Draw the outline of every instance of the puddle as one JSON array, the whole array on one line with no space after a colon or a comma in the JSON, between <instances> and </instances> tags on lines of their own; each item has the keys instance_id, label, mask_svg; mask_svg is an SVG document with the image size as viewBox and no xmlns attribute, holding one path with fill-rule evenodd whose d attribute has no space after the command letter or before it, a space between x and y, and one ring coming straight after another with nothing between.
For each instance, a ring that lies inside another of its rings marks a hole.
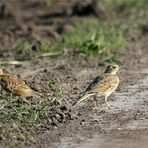
<instances>
[{"instance_id":1,"label":"puddle","mask_svg":"<svg viewBox=\"0 0 148 148\"><path fill-rule=\"evenodd\" d=\"M141 139L141 141L140 141L137 139L121 138L114 138L114 139L106 137L96 136L93 137L93 138L86 141L86 143L76 147L79 148L91 148L89 147L94 148L138 148L143 147L141 148L146 148L148 143L147 138L148 140L148 135L147 137L143 136L139 137L136 137Z\"/></svg>"},{"instance_id":2,"label":"puddle","mask_svg":"<svg viewBox=\"0 0 148 148\"><path fill-rule=\"evenodd\" d=\"M141 106L145 107L143 105L146 100L147 103L148 99L148 77L147 75L144 79L140 79L135 85L127 86L126 88L127 92L120 93L116 93L115 97L116 99L115 101L111 102L108 101L110 105L111 105L120 109L121 110L126 110L126 111L130 109L136 108ZM148 70L142 70L145 71L143 72L148 71ZM147 106L146 107L147 109Z\"/></svg>"},{"instance_id":3,"label":"puddle","mask_svg":"<svg viewBox=\"0 0 148 148\"><path fill-rule=\"evenodd\" d=\"M98 135L96 135L91 138L87 139L85 139L79 143L75 143L71 141L73 140L68 141L68 138L62 138L61 142L58 144L57 148L147 148L148 142L148 136L146 135L138 135L134 137L135 138L129 136L122 138L114 138Z\"/></svg>"},{"instance_id":4,"label":"puddle","mask_svg":"<svg viewBox=\"0 0 148 148\"><path fill-rule=\"evenodd\" d=\"M148 128L148 119L144 119L146 120L136 120L132 121L126 125L126 130L127 128L130 129L140 129L138 130L143 129L144 129ZM123 129L123 128L122 127L122 129Z\"/></svg>"}]
</instances>

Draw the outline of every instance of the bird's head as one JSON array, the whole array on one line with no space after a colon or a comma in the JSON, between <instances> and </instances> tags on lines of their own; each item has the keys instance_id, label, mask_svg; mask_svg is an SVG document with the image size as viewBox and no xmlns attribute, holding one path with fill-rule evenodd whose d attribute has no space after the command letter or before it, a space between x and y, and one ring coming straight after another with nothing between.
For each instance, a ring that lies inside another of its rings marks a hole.
<instances>
[{"instance_id":1,"label":"bird's head","mask_svg":"<svg viewBox=\"0 0 148 148\"><path fill-rule=\"evenodd\" d=\"M107 73L116 74L120 67L119 65L113 64L108 66L107 65L105 72L103 73Z\"/></svg>"}]
</instances>

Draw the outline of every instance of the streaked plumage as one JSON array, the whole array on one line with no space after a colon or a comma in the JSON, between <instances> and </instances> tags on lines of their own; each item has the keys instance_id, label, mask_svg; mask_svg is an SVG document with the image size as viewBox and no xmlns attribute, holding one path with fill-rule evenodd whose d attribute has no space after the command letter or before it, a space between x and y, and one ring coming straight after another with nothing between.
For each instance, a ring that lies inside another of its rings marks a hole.
<instances>
[{"instance_id":1,"label":"streaked plumage","mask_svg":"<svg viewBox=\"0 0 148 148\"><path fill-rule=\"evenodd\" d=\"M106 69L104 73L100 75L97 76L87 88L83 93L81 97L73 104L73 106L79 103L87 98L91 96L94 96L95 106L96 108L97 106L97 101L96 96L100 97L103 96L105 97L105 101L108 107L110 107L110 106L107 101L107 97L113 92L115 91L118 86L119 82L119 79L116 73L119 69L119 66L117 65L109 65Z\"/></svg>"},{"instance_id":2,"label":"streaked plumage","mask_svg":"<svg viewBox=\"0 0 148 148\"><path fill-rule=\"evenodd\" d=\"M25 81L22 80L17 77L17 76L6 73L5 74L1 68L0 70L0 83L2 84L3 88L11 92L17 96L36 96L41 95L37 92L36 92L30 88L30 87L25 84Z\"/></svg>"}]
</instances>

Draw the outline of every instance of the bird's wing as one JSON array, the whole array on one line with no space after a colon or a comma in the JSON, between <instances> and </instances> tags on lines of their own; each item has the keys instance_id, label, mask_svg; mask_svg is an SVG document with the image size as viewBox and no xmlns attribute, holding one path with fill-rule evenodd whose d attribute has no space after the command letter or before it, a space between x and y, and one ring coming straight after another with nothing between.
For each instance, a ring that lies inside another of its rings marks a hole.
<instances>
[{"instance_id":1,"label":"bird's wing","mask_svg":"<svg viewBox=\"0 0 148 148\"><path fill-rule=\"evenodd\" d=\"M10 75L6 74L1 77L1 81L4 83L5 87L11 90L15 90L20 86L28 87L23 80L19 79L17 79L19 78L13 75Z\"/></svg>"},{"instance_id":2,"label":"bird's wing","mask_svg":"<svg viewBox=\"0 0 148 148\"><path fill-rule=\"evenodd\" d=\"M88 87L86 90L87 93L97 93L101 92L99 93L112 89L112 86L113 88L115 84L116 86L116 80L114 75L107 74L103 74L98 76L97 76Z\"/></svg>"},{"instance_id":3,"label":"bird's wing","mask_svg":"<svg viewBox=\"0 0 148 148\"><path fill-rule=\"evenodd\" d=\"M93 89L91 88L94 88L96 84L100 81L100 76L97 76L89 85L86 89L85 92L87 92L91 90Z\"/></svg>"}]
</instances>

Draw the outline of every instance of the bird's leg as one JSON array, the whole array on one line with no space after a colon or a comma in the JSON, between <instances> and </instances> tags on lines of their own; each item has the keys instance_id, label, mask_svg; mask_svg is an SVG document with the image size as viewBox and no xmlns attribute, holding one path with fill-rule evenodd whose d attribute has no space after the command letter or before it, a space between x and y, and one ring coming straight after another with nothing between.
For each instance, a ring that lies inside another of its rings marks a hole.
<instances>
[{"instance_id":1,"label":"bird's leg","mask_svg":"<svg viewBox=\"0 0 148 148\"><path fill-rule=\"evenodd\" d=\"M108 96L105 96L105 102L107 106L111 109L111 107L107 101Z\"/></svg>"},{"instance_id":2,"label":"bird's leg","mask_svg":"<svg viewBox=\"0 0 148 148\"><path fill-rule=\"evenodd\" d=\"M94 99L94 106L93 110L97 110L98 109L97 100L97 96L95 94Z\"/></svg>"}]
</instances>

